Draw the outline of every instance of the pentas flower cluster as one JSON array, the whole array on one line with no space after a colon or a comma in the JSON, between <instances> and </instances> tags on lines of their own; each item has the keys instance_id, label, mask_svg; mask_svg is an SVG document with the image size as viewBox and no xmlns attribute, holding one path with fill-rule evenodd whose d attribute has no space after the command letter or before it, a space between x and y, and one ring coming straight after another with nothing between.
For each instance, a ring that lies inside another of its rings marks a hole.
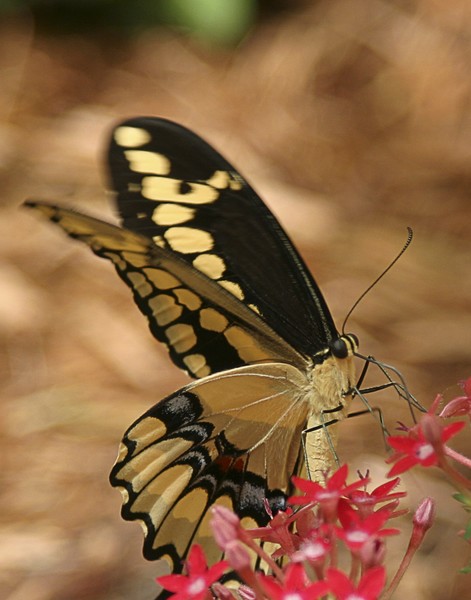
<instances>
[{"instance_id":1,"label":"pentas flower cluster","mask_svg":"<svg viewBox=\"0 0 471 600\"><path fill-rule=\"evenodd\" d=\"M401 563L395 574L385 573L386 539L401 532L390 525L392 519L407 512L399 509L399 500L406 494L396 490L400 479L396 477L368 491L370 480L367 474L348 484L348 466L344 465L329 476L325 476L323 484L294 477L293 482L300 494L288 498L288 510L272 515L267 502L265 507L269 516L268 526L249 530L243 528L237 515L222 506L212 507L212 527L215 540L224 553L226 559L208 567L201 546L193 546L186 562L186 575L166 575L157 579L164 589L173 592L172 600L210 600L214 598L252 600L314 600L318 598L344 600L388 600L393 594L434 519L434 501L429 498L424 499L414 514L412 533ZM470 482L449 464L449 458L470 466L470 461L450 448L445 444L464 427L464 421L445 425L443 419L453 416L471 415L471 378L462 384L463 395L453 400L437 415L442 398L438 396L429 411L411 428L402 427L402 434L387 439L394 451L388 462L394 462L387 477L392 477L417 465L424 467L434 466L443 469L460 492L456 499L471 508ZM227 579L238 579L237 590L228 580L224 585L219 581L225 573ZM471 525L462 534L469 541L471 537ZM264 572L254 569L254 562L264 565Z\"/></svg>"},{"instance_id":2,"label":"pentas flower cluster","mask_svg":"<svg viewBox=\"0 0 471 600\"><path fill-rule=\"evenodd\" d=\"M313 600L327 597L342 600L377 600L385 590L386 572L383 564L386 538L399 533L398 529L387 526L389 521L404 511L397 511L399 500L406 493L395 491L400 479L394 479L368 492L369 477L362 477L347 485L348 467L344 464L321 484L299 478L292 478L301 493L288 499L289 505L300 508L295 511L291 508L273 515L266 504L270 520L268 526L249 530L243 528L237 515L223 506L212 507L212 527L215 540L225 554L225 559L208 568L201 547L195 544L186 562L186 575L169 575L158 578L159 583L167 590L174 592L173 600L208 600L215 597L225 600L240 598L247 600ZM236 593L229 586L218 583L222 573L236 572L243 584ZM341 567L339 556L342 546L350 555L348 571ZM253 552L259 557L270 575L254 569ZM416 528L425 533L432 521L428 518L417 523ZM287 565L281 568L279 559Z\"/></svg>"}]
</instances>

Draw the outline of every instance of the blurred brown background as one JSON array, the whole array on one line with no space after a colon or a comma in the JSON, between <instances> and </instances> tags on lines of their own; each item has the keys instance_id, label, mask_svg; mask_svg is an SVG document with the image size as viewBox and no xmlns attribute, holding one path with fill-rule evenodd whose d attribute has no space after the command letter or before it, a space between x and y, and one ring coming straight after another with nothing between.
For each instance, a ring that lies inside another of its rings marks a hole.
<instances>
[{"instance_id":1,"label":"blurred brown background","mask_svg":"<svg viewBox=\"0 0 471 600\"><path fill-rule=\"evenodd\" d=\"M106 481L124 429L146 409L186 381L151 337L128 292L109 265L18 206L28 197L60 201L112 221L114 210L106 196L102 156L110 126L127 116L158 115L179 121L200 133L236 165L266 200L298 245L325 293L338 324L358 296L387 265L405 242L407 225L414 228L415 242L398 264L357 308L346 329L358 333L362 350L400 368L413 392L427 407L438 392L454 394L457 381L471 375L471 246L470 242L471 122L471 10L468 0L368 0L185 2L193 8L184 15L181 2L0 2L0 176L1 180L0 293L1 431L0 596L9 600L146 600L154 597L156 566L142 559L140 527L120 520L120 496ZM470 558L466 545L456 534L466 520L443 479L421 469L405 478L411 508L426 494L438 501L438 518L397 597L432 600L469 597L470 583L456 571ZM379 479L385 472L381 434L370 415L343 423L341 455ZM381 394L371 400L382 408L391 430L397 419L407 420L407 406L392 394ZM411 526L406 518L402 538L393 541L388 565L396 566ZM185 32L168 26L169 22L184 24ZM466 434L456 446L466 451Z\"/></svg>"}]
</instances>

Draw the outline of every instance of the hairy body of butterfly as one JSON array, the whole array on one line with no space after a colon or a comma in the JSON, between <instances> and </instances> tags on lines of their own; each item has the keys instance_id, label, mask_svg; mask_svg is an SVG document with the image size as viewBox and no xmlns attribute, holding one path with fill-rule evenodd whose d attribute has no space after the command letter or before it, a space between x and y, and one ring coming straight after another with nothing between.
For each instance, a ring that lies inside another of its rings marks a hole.
<instances>
[{"instance_id":1,"label":"hairy body of butterfly","mask_svg":"<svg viewBox=\"0 0 471 600\"><path fill-rule=\"evenodd\" d=\"M155 405L126 431L110 481L123 492L123 518L142 521L145 532L144 555L149 559L166 558L173 571L179 571L192 542L202 543L211 562L221 556L210 535L208 508L217 503L231 508L248 524L261 526L269 520L263 502L266 497L274 511L284 507L292 475L307 470L314 479L331 466L333 457L324 431L308 433L304 453L301 446L302 431L322 424L324 412L334 411L335 420L343 417L354 380L353 355L358 345L355 335L339 336L322 294L284 231L256 193L223 157L194 133L168 120L142 117L127 121L113 130L108 161L123 229L71 210L42 202L27 202L59 225L71 236L84 242L99 256L112 260L120 277L132 288L135 301L148 320L153 336L167 345L172 361L198 379Z\"/></svg>"}]
</instances>

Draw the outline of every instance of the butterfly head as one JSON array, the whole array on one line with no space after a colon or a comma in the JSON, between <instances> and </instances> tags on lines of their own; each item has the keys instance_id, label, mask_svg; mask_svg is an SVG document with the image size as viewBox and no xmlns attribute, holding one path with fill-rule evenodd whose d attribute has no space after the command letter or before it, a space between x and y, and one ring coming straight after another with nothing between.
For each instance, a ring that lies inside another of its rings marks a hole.
<instances>
[{"instance_id":1,"label":"butterfly head","mask_svg":"<svg viewBox=\"0 0 471 600\"><path fill-rule=\"evenodd\" d=\"M358 350L359 344L359 340L355 334L345 334L330 342L329 348L333 356L340 359L345 358L354 354Z\"/></svg>"}]
</instances>

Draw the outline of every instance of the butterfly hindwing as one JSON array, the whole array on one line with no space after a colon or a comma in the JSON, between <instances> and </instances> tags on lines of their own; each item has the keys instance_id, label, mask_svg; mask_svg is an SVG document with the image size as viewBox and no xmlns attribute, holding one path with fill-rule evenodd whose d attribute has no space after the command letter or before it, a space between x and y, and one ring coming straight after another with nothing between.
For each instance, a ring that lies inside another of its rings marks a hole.
<instances>
[{"instance_id":1,"label":"butterfly hindwing","mask_svg":"<svg viewBox=\"0 0 471 600\"><path fill-rule=\"evenodd\" d=\"M164 119L140 117L124 122L113 130L108 157L111 180L120 214L126 228L141 233L178 254L187 262L201 271L261 315L271 328L301 353L311 355L327 346L337 335L333 321L319 289L290 240L273 215L241 175L225 159L200 137L180 125Z\"/></svg>"},{"instance_id":2,"label":"butterfly hindwing","mask_svg":"<svg viewBox=\"0 0 471 600\"><path fill-rule=\"evenodd\" d=\"M232 509L246 522L254 526L265 525L269 517L264 507L264 498L268 499L274 512L283 507L290 484L290 476L297 468L299 461L299 439L310 410L305 393L306 378L298 369L284 363L267 362L219 373L191 384L160 402L144 415L126 432L118 460L111 474L112 485L123 488L124 504L122 513L125 519L144 521L146 534L144 552L147 559L166 558L175 570L194 541L202 544L212 559L220 554L210 534L208 507L220 504Z\"/></svg>"}]
</instances>

